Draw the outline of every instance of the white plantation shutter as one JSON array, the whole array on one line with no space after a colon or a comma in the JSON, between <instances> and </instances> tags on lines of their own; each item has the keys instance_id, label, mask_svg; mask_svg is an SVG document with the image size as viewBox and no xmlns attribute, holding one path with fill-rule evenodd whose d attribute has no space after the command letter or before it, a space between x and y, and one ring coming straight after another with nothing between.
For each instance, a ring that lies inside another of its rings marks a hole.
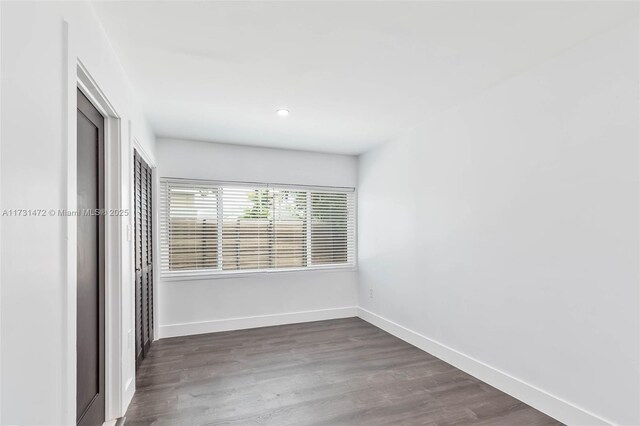
<instances>
[{"instance_id":1,"label":"white plantation shutter","mask_svg":"<svg viewBox=\"0 0 640 426\"><path fill-rule=\"evenodd\" d=\"M293 269L310 269L355 266L355 194L353 189L230 183L163 179L161 183L161 271L164 276L205 275L232 273L246 271L269 271Z\"/></svg>"}]
</instances>

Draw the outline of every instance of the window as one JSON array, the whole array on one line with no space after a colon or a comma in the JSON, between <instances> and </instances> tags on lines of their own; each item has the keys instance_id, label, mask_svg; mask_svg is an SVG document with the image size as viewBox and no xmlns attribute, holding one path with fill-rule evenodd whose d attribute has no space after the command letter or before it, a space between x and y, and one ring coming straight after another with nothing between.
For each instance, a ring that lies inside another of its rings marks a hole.
<instances>
[{"instance_id":1,"label":"window","mask_svg":"<svg viewBox=\"0 0 640 426\"><path fill-rule=\"evenodd\" d=\"M258 271L351 267L355 266L355 194L353 189L281 186L266 184L248 184L166 179L161 182L161 269L163 276L203 275Z\"/></svg>"}]
</instances>

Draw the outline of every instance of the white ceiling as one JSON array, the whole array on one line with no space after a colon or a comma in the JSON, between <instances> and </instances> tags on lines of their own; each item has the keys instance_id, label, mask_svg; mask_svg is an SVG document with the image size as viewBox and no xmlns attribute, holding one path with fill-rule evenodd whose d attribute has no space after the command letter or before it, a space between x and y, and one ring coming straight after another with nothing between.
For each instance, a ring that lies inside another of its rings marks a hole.
<instances>
[{"instance_id":1,"label":"white ceiling","mask_svg":"<svg viewBox=\"0 0 640 426\"><path fill-rule=\"evenodd\" d=\"M99 2L93 3L158 136L349 154L357 154L394 137L425 118L531 66L588 37L613 26L635 13L630 3L503 2L150 2ZM277 108L288 108L292 114L285 118L276 115Z\"/></svg>"}]
</instances>

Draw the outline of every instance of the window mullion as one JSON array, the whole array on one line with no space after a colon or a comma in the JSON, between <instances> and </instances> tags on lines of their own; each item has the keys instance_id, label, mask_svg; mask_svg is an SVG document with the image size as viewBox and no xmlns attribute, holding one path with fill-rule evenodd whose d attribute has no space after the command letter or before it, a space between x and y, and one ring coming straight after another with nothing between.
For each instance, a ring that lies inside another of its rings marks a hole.
<instances>
[{"instance_id":1,"label":"window mullion","mask_svg":"<svg viewBox=\"0 0 640 426\"><path fill-rule=\"evenodd\" d=\"M305 266L307 267L311 266L311 234L312 236L311 229L311 205L312 207L311 198L311 191L306 191L306 257Z\"/></svg>"},{"instance_id":2,"label":"window mullion","mask_svg":"<svg viewBox=\"0 0 640 426\"><path fill-rule=\"evenodd\" d=\"M217 187L217 220L218 224L217 241L217 258L218 260L216 269L221 271L223 268L222 260L223 262L223 222L224 214L223 191L222 187Z\"/></svg>"},{"instance_id":3,"label":"window mullion","mask_svg":"<svg viewBox=\"0 0 640 426\"><path fill-rule=\"evenodd\" d=\"M271 199L270 216L268 229L270 230L269 234L269 267L270 269L274 267L274 263L275 253L273 252L275 248L275 200L274 191L272 187L268 187L267 192Z\"/></svg>"}]
</instances>

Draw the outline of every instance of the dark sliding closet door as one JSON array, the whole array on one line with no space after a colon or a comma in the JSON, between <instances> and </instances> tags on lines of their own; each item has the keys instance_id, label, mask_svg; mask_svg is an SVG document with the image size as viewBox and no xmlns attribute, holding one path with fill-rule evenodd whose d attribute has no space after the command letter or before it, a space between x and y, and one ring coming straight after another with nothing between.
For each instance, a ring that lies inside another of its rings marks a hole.
<instances>
[{"instance_id":1,"label":"dark sliding closet door","mask_svg":"<svg viewBox=\"0 0 640 426\"><path fill-rule=\"evenodd\" d=\"M134 154L135 196L134 211L135 225L135 291L136 307L135 311L136 319L136 367L147 356L153 337L153 254L152 209L152 170L136 150Z\"/></svg>"}]
</instances>

